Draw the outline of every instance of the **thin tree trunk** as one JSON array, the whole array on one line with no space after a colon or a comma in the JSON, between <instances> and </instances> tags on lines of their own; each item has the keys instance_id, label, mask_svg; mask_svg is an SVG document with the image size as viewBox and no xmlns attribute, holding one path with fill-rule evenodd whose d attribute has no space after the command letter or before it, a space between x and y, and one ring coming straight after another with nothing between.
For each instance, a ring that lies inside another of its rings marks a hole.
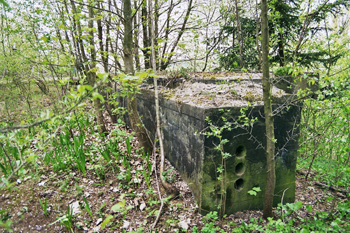
<instances>
[{"instance_id":1,"label":"thin tree trunk","mask_svg":"<svg viewBox=\"0 0 350 233\"><path fill-rule=\"evenodd\" d=\"M187 9L185 18L181 28L175 41L176 42L174 42L169 54L171 54L167 57L167 61L163 64L162 63L161 69L164 70L167 68L171 61L172 57L174 54L175 49L181 38L186 29L186 25L190 15L192 8L192 6L193 0L189 0L189 4Z\"/></svg>"},{"instance_id":2,"label":"thin tree trunk","mask_svg":"<svg viewBox=\"0 0 350 233\"><path fill-rule=\"evenodd\" d=\"M266 155L267 180L265 194L263 216L266 219L273 216L272 208L273 206L273 199L275 187L275 163L274 159L275 149L274 122L272 109L271 96L271 90L269 72L269 61L268 57L269 49L268 21L267 12L267 0L262 0L261 5L262 29L262 58L263 64L262 68L263 72L263 92L264 110L266 130L266 139L267 143L266 148Z\"/></svg>"},{"instance_id":3,"label":"thin tree trunk","mask_svg":"<svg viewBox=\"0 0 350 233\"><path fill-rule=\"evenodd\" d=\"M256 5L255 7L256 9L256 42L258 57L259 57L258 68L259 72L261 69L262 61L262 57L260 48L259 43L259 21L258 8L258 4L257 0L255 1Z\"/></svg>"},{"instance_id":4,"label":"thin tree trunk","mask_svg":"<svg viewBox=\"0 0 350 233\"><path fill-rule=\"evenodd\" d=\"M92 6L89 6L89 20L88 24L90 37L90 53L92 62L91 63L91 69L93 69L96 65L96 54L94 42L94 33L93 29L94 25L93 26L94 16L94 10ZM97 124L99 127L99 131L101 134L107 132L107 130L105 126L104 121L102 105L101 100L97 98L93 100L95 113L96 115L97 120ZM95 72L93 72L87 71L89 84L92 86L94 86L96 82L96 76Z\"/></svg>"},{"instance_id":5,"label":"thin tree trunk","mask_svg":"<svg viewBox=\"0 0 350 233\"><path fill-rule=\"evenodd\" d=\"M1 36L1 41L3 53L3 56L6 57L5 44L4 28L4 21L6 18L6 16L5 13L3 17L1 17L1 33L2 31Z\"/></svg>"},{"instance_id":6,"label":"thin tree trunk","mask_svg":"<svg viewBox=\"0 0 350 233\"><path fill-rule=\"evenodd\" d=\"M168 183L164 177L164 169L165 159L163 141L161 130L160 119L160 113L159 102L158 93L157 80L155 76L154 79L155 100L156 118L156 128L159 141L161 161L160 162L160 171L159 171L162 184L167 193L176 194L176 190ZM152 64L152 68L155 72L157 67L156 64L155 41L155 33L153 21L153 6L152 1L149 2L149 6L150 12L149 10L150 18L151 40L151 50L152 60L151 58Z\"/></svg>"},{"instance_id":7,"label":"thin tree trunk","mask_svg":"<svg viewBox=\"0 0 350 233\"><path fill-rule=\"evenodd\" d=\"M165 55L168 43L168 40L170 32L170 27L171 13L173 9L173 0L170 0L170 5L168 9L167 14L165 30L165 34L164 38L165 42L163 48L163 50L161 54L162 57L165 57ZM162 60L160 66L163 66L163 62Z\"/></svg>"},{"instance_id":8,"label":"thin tree trunk","mask_svg":"<svg viewBox=\"0 0 350 233\"><path fill-rule=\"evenodd\" d=\"M134 57L135 61L136 69L137 70L139 71L141 67L140 66L139 48L139 43L138 39L139 35L138 24L138 18L139 18L137 13L135 13L133 20L134 27L135 31L134 36ZM137 0L134 0L134 5L137 6Z\"/></svg>"},{"instance_id":9,"label":"thin tree trunk","mask_svg":"<svg viewBox=\"0 0 350 233\"><path fill-rule=\"evenodd\" d=\"M278 43L278 49L279 63L280 67L283 67L285 65L284 50L283 34L279 33L278 38L279 36Z\"/></svg>"},{"instance_id":10,"label":"thin tree trunk","mask_svg":"<svg viewBox=\"0 0 350 233\"><path fill-rule=\"evenodd\" d=\"M243 68L242 45L242 37L241 33L242 35L241 29L240 18L238 4L238 0L235 0L236 16L236 21L237 31L239 50L240 64L240 68Z\"/></svg>"},{"instance_id":11,"label":"thin tree trunk","mask_svg":"<svg viewBox=\"0 0 350 233\"><path fill-rule=\"evenodd\" d=\"M124 37L123 44L124 56L125 72L130 75L134 75L133 58L132 54L133 48L132 22L131 0L124 0L123 10L124 14ZM136 87L131 90L132 91L128 94L127 107L128 113L131 126L135 133L137 138L146 151L151 151L152 147L152 143L141 121L137 111Z\"/></svg>"},{"instance_id":12,"label":"thin tree trunk","mask_svg":"<svg viewBox=\"0 0 350 233\"><path fill-rule=\"evenodd\" d=\"M110 39L109 40L110 29L110 25L111 19L110 15L107 16L109 16L107 20L105 38L106 36L105 43L104 45L103 34L103 29L101 17L98 17L97 21L97 25L100 51L102 63L104 68L104 72L107 73L109 72L108 65L109 67L108 62L109 54L108 47ZM114 100L111 100L111 96L112 84L110 80L107 85L108 85L106 92L106 95L107 101L105 102L105 106L109 116L110 116L111 120L113 123L117 123L117 117L113 112L113 107L111 103L111 101L113 102ZM108 3L108 8L110 11L111 5L111 1L109 0ZM101 9L101 4L102 3L98 2L98 8ZM99 10L99 14L101 15L101 10Z\"/></svg>"},{"instance_id":13,"label":"thin tree trunk","mask_svg":"<svg viewBox=\"0 0 350 233\"><path fill-rule=\"evenodd\" d=\"M155 49L158 47L158 43L157 39L158 35L158 29L159 31L158 25L159 13L158 0L154 0L154 5L153 10L154 8L154 12L153 16L154 16L153 20L151 20L151 24L153 24L152 34L151 36L153 41L153 45L154 53L153 59L155 59L156 69L157 71L160 65L161 64L157 62L158 53L158 49Z\"/></svg>"},{"instance_id":14,"label":"thin tree trunk","mask_svg":"<svg viewBox=\"0 0 350 233\"><path fill-rule=\"evenodd\" d=\"M143 0L142 7L142 22L143 40L143 46L142 51L144 55L144 61L145 69L147 69L151 68L151 64L149 50L150 43L149 39L148 24L149 24L147 6L147 0Z\"/></svg>"}]
</instances>

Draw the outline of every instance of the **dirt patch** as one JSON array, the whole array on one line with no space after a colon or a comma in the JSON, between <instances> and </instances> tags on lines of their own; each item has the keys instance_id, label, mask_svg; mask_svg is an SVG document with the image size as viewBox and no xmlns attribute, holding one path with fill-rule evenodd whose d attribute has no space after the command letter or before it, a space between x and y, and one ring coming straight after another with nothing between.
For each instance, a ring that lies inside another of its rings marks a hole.
<instances>
[{"instance_id":1,"label":"dirt patch","mask_svg":"<svg viewBox=\"0 0 350 233\"><path fill-rule=\"evenodd\" d=\"M156 217L159 207L159 203L155 180L152 181L153 190L148 187L142 177L134 173L133 179L139 178L141 183L126 183L119 179L116 167L119 165L113 162L109 167L104 183L98 179L91 169L85 176L73 171L59 175L48 169L37 171L41 176L32 178L28 176L10 190L0 190L0 210L4 212L2 218L6 217L12 221L12 229L16 232L67 232L66 228L59 222L54 223L58 218L67 214L67 206L78 203L80 213L73 216L74 232L120 232L124 230L128 231L150 232L150 228ZM175 199L167 201L157 227L161 232L172 232L180 229L185 225L190 229L194 226L203 227L202 217L199 213L190 190L186 184L175 170L173 170L173 182L181 194ZM296 201L304 202L304 207L298 211L298 216L308 218L314 215L316 211L331 211L337 202L344 198L334 198L334 202L326 202L327 197L336 195L336 193L318 188L312 181L306 181L298 175L297 180ZM262 217L262 211L242 211L226 217L216 223L227 231L244 223L249 223L252 218L257 220ZM125 212L116 212L112 210L112 205L125 202ZM109 215L113 216L110 225L101 231L101 224ZM93 219L84 208L85 203L82 197L86 197L92 212ZM38 200L47 201L48 215L46 216ZM312 205L313 212L306 211L305 205ZM140 158L134 158L133 164L140 162ZM167 163L167 171L174 168Z\"/></svg>"}]
</instances>

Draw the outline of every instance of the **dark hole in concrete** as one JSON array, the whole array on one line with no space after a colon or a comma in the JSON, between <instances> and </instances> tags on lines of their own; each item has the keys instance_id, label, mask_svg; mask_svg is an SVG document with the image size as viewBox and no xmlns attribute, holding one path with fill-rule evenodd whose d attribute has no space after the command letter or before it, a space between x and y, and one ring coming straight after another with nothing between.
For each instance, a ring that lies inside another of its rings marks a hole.
<instances>
[{"instance_id":1,"label":"dark hole in concrete","mask_svg":"<svg viewBox=\"0 0 350 233\"><path fill-rule=\"evenodd\" d=\"M245 167L243 163L238 163L235 168L235 173L238 175L242 175L244 173L245 169Z\"/></svg>"},{"instance_id":2,"label":"dark hole in concrete","mask_svg":"<svg viewBox=\"0 0 350 233\"><path fill-rule=\"evenodd\" d=\"M244 184L244 180L240 178L240 179L237 180L234 184L234 188L239 191L243 189Z\"/></svg>"},{"instance_id":3,"label":"dark hole in concrete","mask_svg":"<svg viewBox=\"0 0 350 233\"><path fill-rule=\"evenodd\" d=\"M244 157L246 154L246 148L244 146L240 146L236 149L236 153L235 153L238 158Z\"/></svg>"}]
</instances>

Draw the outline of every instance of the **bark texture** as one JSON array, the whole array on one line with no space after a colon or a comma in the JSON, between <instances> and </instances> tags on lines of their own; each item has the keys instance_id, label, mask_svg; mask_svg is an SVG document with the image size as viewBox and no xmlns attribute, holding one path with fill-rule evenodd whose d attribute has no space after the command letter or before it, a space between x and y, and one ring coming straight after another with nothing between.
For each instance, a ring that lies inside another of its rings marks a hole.
<instances>
[{"instance_id":1,"label":"bark texture","mask_svg":"<svg viewBox=\"0 0 350 233\"><path fill-rule=\"evenodd\" d=\"M132 17L131 0L124 0L123 10L124 14L124 34L123 47L124 53L125 73L130 75L134 75L133 56L132 52L133 50L133 40ZM140 119L137 109L136 87L128 94L127 107L128 113L131 126L133 129L137 138L146 151L151 152L152 148L152 143Z\"/></svg>"},{"instance_id":2,"label":"bark texture","mask_svg":"<svg viewBox=\"0 0 350 233\"><path fill-rule=\"evenodd\" d=\"M95 68L96 64L96 55L94 39L94 31L92 30L94 26L93 24L94 12L92 6L89 6L89 21L88 25L90 29L91 29L89 33L90 35L90 46L91 52L90 50L91 60L91 64L90 68L92 69ZM94 108L97 120L97 123L99 127L99 133L103 133L107 132L107 130L104 123L103 111L102 104L100 99L97 98L93 100L94 104ZM96 82L96 76L95 72L87 71L89 84L92 86L94 86Z\"/></svg>"},{"instance_id":3,"label":"bark texture","mask_svg":"<svg viewBox=\"0 0 350 233\"><path fill-rule=\"evenodd\" d=\"M269 73L269 61L268 57L269 47L268 22L267 13L267 0L262 0L261 5L262 29L262 63L263 77L263 92L264 110L266 129L266 139L267 143L266 147L267 169L267 182L266 186L264 204L263 217L266 219L273 216L272 208L273 206L273 200L275 185L275 163L274 158L275 150L274 127L274 123L272 107L271 98L271 89Z\"/></svg>"}]
</instances>

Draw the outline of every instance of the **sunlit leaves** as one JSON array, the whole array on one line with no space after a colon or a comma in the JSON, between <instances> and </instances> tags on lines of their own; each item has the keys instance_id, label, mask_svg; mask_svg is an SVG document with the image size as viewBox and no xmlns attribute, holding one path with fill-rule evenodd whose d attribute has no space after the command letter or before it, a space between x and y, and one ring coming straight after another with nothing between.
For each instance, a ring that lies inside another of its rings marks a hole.
<instances>
[{"instance_id":1,"label":"sunlit leaves","mask_svg":"<svg viewBox=\"0 0 350 233\"><path fill-rule=\"evenodd\" d=\"M3 5L8 7L9 6L7 2L4 0L0 0L0 3L3 4Z\"/></svg>"}]
</instances>

